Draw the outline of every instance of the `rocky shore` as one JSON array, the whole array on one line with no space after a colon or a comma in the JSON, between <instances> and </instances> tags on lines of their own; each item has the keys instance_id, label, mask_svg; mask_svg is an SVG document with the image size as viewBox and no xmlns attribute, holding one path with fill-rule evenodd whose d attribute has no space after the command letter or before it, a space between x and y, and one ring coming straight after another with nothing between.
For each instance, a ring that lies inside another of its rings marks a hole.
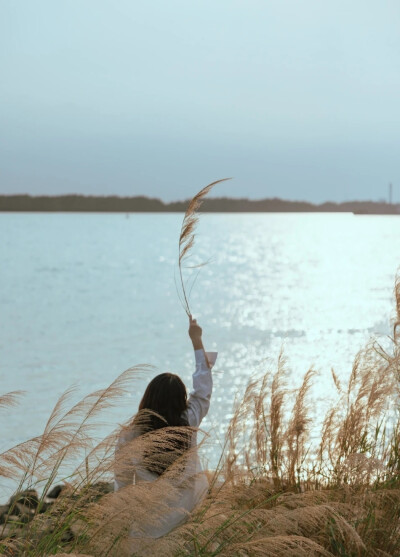
<instances>
[{"instance_id":1,"label":"rocky shore","mask_svg":"<svg viewBox=\"0 0 400 557\"><path fill-rule=\"evenodd\" d=\"M66 485L56 485L47 493L45 497L40 498L38 492L32 489L18 492L10 497L9 501L4 505L0 505L0 540L13 540L26 537L32 521L40 515L43 519L40 527L49 530L52 526L51 516L53 511L57 511L57 507L62 507L62 503L68 501L69 505L74 500L79 501L79 506L82 507L82 502L89 503L99 500L105 494L113 491L113 485L105 482L99 482L84 488L85 493L82 495L82 491L78 493L72 491L70 487ZM80 534L82 529L76 524L70 524L72 525L64 530L59 540L65 543L72 542L76 536ZM16 555L13 551L8 555ZM45 520L47 514L50 520Z\"/></svg>"}]
</instances>

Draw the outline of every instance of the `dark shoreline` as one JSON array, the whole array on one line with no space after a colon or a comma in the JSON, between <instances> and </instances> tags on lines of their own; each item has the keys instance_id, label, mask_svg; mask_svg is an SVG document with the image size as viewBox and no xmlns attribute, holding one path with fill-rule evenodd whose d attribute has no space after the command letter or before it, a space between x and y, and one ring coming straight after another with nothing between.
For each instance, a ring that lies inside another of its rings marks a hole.
<instances>
[{"instance_id":1,"label":"dark shoreline","mask_svg":"<svg viewBox=\"0 0 400 557\"><path fill-rule=\"evenodd\" d=\"M132 213L137 212L150 213L185 212L190 200L171 202L166 203L159 199L142 196L130 197L69 195L55 196L5 195L0 195L0 212L93 212ZM385 202L363 201L352 201L340 203L327 202L320 204L315 204L303 201L293 201L276 198L257 200L226 198L209 198L204 200L200 210L203 212L228 213L287 212L333 213L333 212L363 214L400 215L400 204L390 204Z\"/></svg>"}]
</instances>

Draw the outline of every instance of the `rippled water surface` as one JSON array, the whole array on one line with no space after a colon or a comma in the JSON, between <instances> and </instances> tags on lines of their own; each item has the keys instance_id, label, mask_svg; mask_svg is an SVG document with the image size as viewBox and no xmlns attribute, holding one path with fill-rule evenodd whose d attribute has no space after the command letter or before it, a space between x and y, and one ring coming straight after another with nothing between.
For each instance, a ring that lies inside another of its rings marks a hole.
<instances>
[{"instance_id":1,"label":"rippled water surface","mask_svg":"<svg viewBox=\"0 0 400 557\"><path fill-rule=\"evenodd\" d=\"M72 384L77 384L80 395L105 386L126 368L139 363L153 364L158 369L134 384L125 404L115 410L110 419L110 429L134 412L145 386L152 375L168 370L179 373L189 386L193 362L187 331L186 316L178 300L175 283L178 238L182 215L176 214L0 214L1 260L0 289L0 357L1 392L19 389L27 391L18 409L0 412L4 424L0 445L1 449L40 432L58 396ZM332 388L330 370L333 365L340 377L347 377L355 353L374 333L387 334L393 314L393 290L395 274L400 261L400 216L355 216L348 214L202 214L192 263L209 260L199 273L191 295L192 310L203 327L206 348L219 351L211 411L205 425L218 441L236 393L241 393L251 373L273 368L283 345L294 385L312 363L320 373L317 379L317 396L323 398Z\"/></svg>"}]
</instances>

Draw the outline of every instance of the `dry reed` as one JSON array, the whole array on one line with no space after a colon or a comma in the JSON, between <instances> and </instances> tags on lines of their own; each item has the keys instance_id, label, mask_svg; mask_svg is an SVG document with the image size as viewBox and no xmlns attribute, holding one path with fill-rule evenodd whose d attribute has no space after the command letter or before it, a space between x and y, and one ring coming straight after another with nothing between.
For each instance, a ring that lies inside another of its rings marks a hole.
<instances>
[{"instance_id":1,"label":"dry reed","mask_svg":"<svg viewBox=\"0 0 400 557\"><path fill-rule=\"evenodd\" d=\"M114 473L132 475L155 442L159 448L174 450L173 431L157 432L157 438L145 435L131 439L115 456L114 449L120 433L129 430L128 425L96 443L92 439L96 419L108 405L116 401L138 370L121 375L108 389L93 393L67 411L68 393L57 404L42 434L0 455L1 473L8 477L19 477L19 489L29 489L42 485L42 495L30 521L25 524L14 522L12 505L0 529L9 536L0 543L0 551L7 555L32 556L58 554L105 556L151 555L180 556L334 555L341 556L377 556L400 555L400 423L398 410L400 378L400 356L397 325L400 321L400 283L397 279L395 289L397 317L390 348L385 350L376 342L370 342L355 358L347 386L341 384L333 371L332 378L338 398L326 412L317 441L309 436L316 429L310 418L310 388L316 373L310 368L301 385L296 391L288 390L286 364L283 354L279 357L276 370L268 370L261 378L251 378L244 394L234 408L234 415L228 427L224 449L216 470L209 474L210 486L207 496L192 515L183 517L182 524L160 539L148 538L152 526L160 525L170 511L169 501L178 498L182 485L190 485L193 478L185 472L190 454L182 455L154 482L131 485L115 493L108 491ZM66 488L55 504L45 510L45 496L63 464L72 462L78 453L86 455L70 475Z\"/></svg>"},{"instance_id":2,"label":"dry reed","mask_svg":"<svg viewBox=\"0 0 400 557\"><path fill-rule=\"evenodd\" d=\"M179 251L178 264L181 292L181 296L178 291L178 295L184 308L188 316L192 314L189 306L189 302L184 279L183 278L183 272L184 264L187 260L194 245L196 227L199 219L198 216L198 211L209 192L218 184L230 179L229 177L212 182L200 190L190 201L185 213L180 232L179 239ZM202 264L194 266L199 268Z\"/></svg>"}]
</instances>

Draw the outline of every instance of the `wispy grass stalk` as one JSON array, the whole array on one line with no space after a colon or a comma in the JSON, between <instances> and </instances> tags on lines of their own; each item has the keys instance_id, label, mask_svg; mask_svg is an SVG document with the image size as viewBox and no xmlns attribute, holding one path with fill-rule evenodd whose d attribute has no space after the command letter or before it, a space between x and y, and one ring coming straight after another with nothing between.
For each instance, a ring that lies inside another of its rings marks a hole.
<instances>
[{"instance_id":1,"label":"wispy grass stalk","mask_svg":"<svg viewBox=\"0 0 400 557\"><path fill-rule=\"evenodd\" d=\"M287 388L288 367L282 353L274 369L267 369L262 377L252 377L235 406L216 471L209 472L210 486L207 496L196 511L180 526L160 539L147 538L150 526L160 524L168 511L168 499L178 496L181 485L190 485L190 476L182 480L188 455L178 458L157 481L129 486L115 493L110 492L110 483L118 466L129 462L134 470L153 442L172 451L171 431L161 432L156 440L144 435L133 439L116 458L113 452L120 430L95 443L94 429L104 410L116 402L140 370L136 368L122 375L106 389L93 393L67 410L68 394L58 401L43 434L0 454L1 474L17 481L18 490L42 487L38 502L25 524L23 514L15 521L15 513L28 505L15 497L0 529L7 538L0 542L0 551L5 555L35 556L57 554L83 554L102 557L135 555L208 556L297 555L379 556L400 554L400 436L399 391L400 385L398 327L394 327L389 349L371 341L356 357L346 385L332 372L332 385L336 390L336 399L327 410L321 426L319 439L310 438L309 432L315 429L310 412L310 385L318 379L312 369L307 371L299 388L293 391ZM46 494L64 466L73 464L78 454L82 462L71 470L62 493L54 504L46 509ZM396 318L399 322L400 286L396 280ZM4 399L7 404L15 402L14 395Z\"/></svg>"}]
</instances>

